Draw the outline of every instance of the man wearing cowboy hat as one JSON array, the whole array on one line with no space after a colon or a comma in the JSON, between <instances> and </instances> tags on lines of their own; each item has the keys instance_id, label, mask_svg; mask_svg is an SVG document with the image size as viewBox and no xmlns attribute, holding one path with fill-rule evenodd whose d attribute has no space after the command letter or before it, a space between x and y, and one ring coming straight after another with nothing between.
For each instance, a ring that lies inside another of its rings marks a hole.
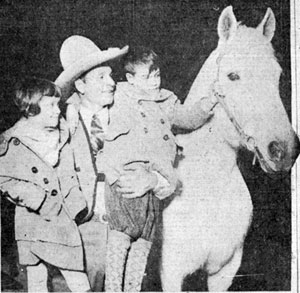
<instances>
[{"instance_id":1,"label":"man wearing cowboy hat","mask_svg":"<svg viewBox=\"0 0 300 293\"><path fill-rule=\"evenodd\" d=\"M104 203L104 175L99 168L99 160L106 130L109 120L109 107L113 102L115 87L115 83L111 77L111 68L105 62L115 59L127 53L129 47L109 49L103 52L90 40L81 36L71 36L63 42L60 52L60 59L64 70L56 80L56 84L61 87L65 99L69 97L73 86L76 91L71 98L79 99L79 123L72 136L74 147L76 169L83 193L86 199L88 208L85 213L78 220L85 250L86 268L92 290L97 291L102 291L104 282L105 258L107 235L107 224ZM142 195L159 184L164 184L164 180L158 181L157 175L142 168L123 172L119 180L119 193L130 193L132 197L137 197Z\"/></svg>"}]
</instances>

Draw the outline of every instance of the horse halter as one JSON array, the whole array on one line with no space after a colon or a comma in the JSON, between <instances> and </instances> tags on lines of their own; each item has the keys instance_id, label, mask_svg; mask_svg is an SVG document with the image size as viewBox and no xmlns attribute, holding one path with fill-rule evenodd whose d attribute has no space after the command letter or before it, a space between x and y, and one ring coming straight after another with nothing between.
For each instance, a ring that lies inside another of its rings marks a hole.
<instances>
[{"instance_id":1,"label":"horse halter","mask_svg":"<svg viewBox=\"0 0 300 293\"><path fill-rule=\"evenodd\" d=\"M227 116L239 135L242 143L246 148L254 154L252 164L254 165L257 159L269 174L275 172L267 161L264 157L258 146L257 146L255 138L246 134L246 133L240 125L235 117L230 110L225 100L226 96L222 93L221 95L216 89L216 85L219 84L220 63L222 58L224 57L225 53L220 53L216 60L217 66L217 76L213 83L212 91L214 95L218 102L224 110Z\"/></svg>"}]
</instances>

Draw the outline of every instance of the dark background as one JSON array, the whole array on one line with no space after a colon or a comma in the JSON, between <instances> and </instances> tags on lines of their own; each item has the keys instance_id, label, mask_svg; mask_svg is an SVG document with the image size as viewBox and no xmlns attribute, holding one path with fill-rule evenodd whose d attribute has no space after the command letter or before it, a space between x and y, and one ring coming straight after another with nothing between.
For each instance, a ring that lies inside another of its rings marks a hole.
<instances>
[{"instance_id":1,"label":"dark background","mask_svg":"<svg viewBox=\"0 0 300 293\"><path fill-rule=\"evenodd\" d=\"M62 70L59 61L59 50L62 43L69 35L78 34L91 38L102 50L108 47L140 44L149 46L160 55L164 63L162 67L164 87L175 92L183 100L192 82L204 61L217 44L217 21L222 10L229 5L233 6L236 18L248 26L258 26L268 7L272 8L276 18L276 31L272 42L279 62L283 69L280 85L280 91L283 102L289 115L291 111L290 50L290 2L285 0L272 0L260 1L238 0L234 1L224 0L159 1L149 0L142 1L126 0L77 0L54 0L50 1L34 0L1 0L0 5L0 87L0 132L12 125L17 118L15 108L12 102L12 89L15 82L24 75L33 75L54 80ZM239 164L251 194L254 206L254 214L253 223L246 239L242 265L230 290L242 291L249 290L290 290L291 282L291 201L289 176L270 178L260 170L258 166L251 166L251 156L245 150L239 154ZM15 277L19 271L12 266L7 266L7 260L12 261L15 249L13 244L13 208L3 199L1 203L2 235L2 270ZM153 249L148 268L148 274L143 286L147 290L161 290L158 275L159 244ZM207 290L204 284L205 278L200 272L187 278L183 289L190 290ZM123 78L118 73L116 79Z\"/></svg>"}]
</instances>

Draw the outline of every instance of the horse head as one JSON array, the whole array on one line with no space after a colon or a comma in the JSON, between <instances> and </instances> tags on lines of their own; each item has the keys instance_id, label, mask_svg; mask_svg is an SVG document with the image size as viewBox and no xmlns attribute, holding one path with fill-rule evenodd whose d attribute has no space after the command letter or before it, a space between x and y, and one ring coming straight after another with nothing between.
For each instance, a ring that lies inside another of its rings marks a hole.
<instances>
[{"instance_id":1,"label":"horse head","mask_svg":"<svg viewBox=\"0 0 300 293\"><path fill-rule=\"evenodd\" d=\"M195 80L187 97L186 103L192 103L201 96L213 94L220 101L215 110L215 115L211 122L219 129L218 134L223 137L226 142L235 149L241 146L246 147L254 153L264 171L268 172L287 171L291 168L299 153L299 140L292 128L290 121L282 103L279 92L279 83L281 68L274 55L274 51L271 43L275 30L275 16L269 7L260 24L255 28L247 27L236 21L231 5L224 9L219 18L218 25L219 42L217 47L208 58Z\"/></svg>"}]
</instances>

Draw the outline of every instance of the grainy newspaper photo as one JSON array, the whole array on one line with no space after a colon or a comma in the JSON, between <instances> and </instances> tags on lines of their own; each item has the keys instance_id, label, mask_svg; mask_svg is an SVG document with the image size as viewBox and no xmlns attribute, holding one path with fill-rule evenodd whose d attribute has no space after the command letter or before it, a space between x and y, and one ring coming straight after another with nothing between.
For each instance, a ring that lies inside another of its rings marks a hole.
<instances>
[{"instance_id":1,"label":"grainy newspaper photo","mask_svg":"<svg viewBox=\"0 0 300 293\"><path fill-rule=\"evenodd\" d=\"M64 0L2 0L0 4L0 50L1 54L0 133L1 263L1 292L102 292L177 291L299 292L298 228L299 152L299 114L300 2L295 0L202 0L144 0Z\"/></svg>"}]
</instances>

